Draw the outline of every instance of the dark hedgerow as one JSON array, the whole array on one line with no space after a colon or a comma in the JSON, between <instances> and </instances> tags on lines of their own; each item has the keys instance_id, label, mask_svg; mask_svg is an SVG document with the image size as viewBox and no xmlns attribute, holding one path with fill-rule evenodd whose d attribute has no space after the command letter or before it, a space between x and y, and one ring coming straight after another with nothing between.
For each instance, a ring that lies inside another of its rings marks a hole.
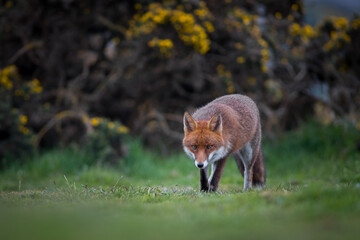
<instances>
[{"instance_id":1,"label":"dark hedgerow","mask_svg":"<svg viewBox=\"0 0 360 240\"><path fill-rule=\"evenodd\" d=\"M67 144L74 141L90 145L95 149L105 147L105 142L111 145L115 153L120 148L116 140L111 140L110 132L97 133L90 124L89 116L96 116L113 121L120 121L133 134L141 137L147 145L160 147L166 154L170 146L179 146L182 138L182 118L184 111L190 111L221 95L239 93L249 95L259 106L264 134L270 136L295 127L313 115L324 125L348 122L360 129L359 101L360 91L360 21L358 16L348 19L340 17L331 17L322 21L316 26L310 26L303 21L303 1L167 1L116 1L112 0L96 1L51 1L43 5L37 0L26 1L8 1L0 6L0 44L2 56L0 60L1 78L1 138L0 155L3 163L5 153L12 152L20 153L28 148L51 147L61 143ZM90 139L96 135L105 141L90 144ZM20 142L29 147L18 147Z\"/></svg>"}]
</instances>

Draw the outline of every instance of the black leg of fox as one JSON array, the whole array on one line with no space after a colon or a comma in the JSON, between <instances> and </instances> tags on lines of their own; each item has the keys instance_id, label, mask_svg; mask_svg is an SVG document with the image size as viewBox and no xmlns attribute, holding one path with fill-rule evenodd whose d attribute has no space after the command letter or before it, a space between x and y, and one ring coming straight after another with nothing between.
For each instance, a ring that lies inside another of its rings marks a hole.
<instances>
[{"instance_id":1,"label":"black leg of fox","mask_svg":"<svg viewBox=\"0 0 360 240\"><path fill-rule=\"evenodd\" d=\"M200 190L203 191L207 192L209 190L208 177L207 178L208 174L208 167L207 167L203 169L200 169L200 188L201 186Z\"/></svg>"},{"instance_id":2,"label":"black leg of fox","mask_svg":"<svg viewBox=\"0 0 360 240\"><path fill-rule=\"evenodd\" d=\"M261 187L265 185L266 179L266 174L265 167L264 163L262 150L261 149L255 161L253 168L253 186L257 187Z\"/></svg>"},{"instance_id":3,"label":"black leg of fox","mask_svg":"<svg viewBox=\"0 0 360 240\"><path fill-rule=\"evenodd\" d=\"M221 159L216 162L215 163L216 168L214 173L212 177L212 179L210 179L210 190L211 192L215 192L217 190L221 177L223 173L224 168L226 163L227 157Z\"/></svg>"}]
</instances>

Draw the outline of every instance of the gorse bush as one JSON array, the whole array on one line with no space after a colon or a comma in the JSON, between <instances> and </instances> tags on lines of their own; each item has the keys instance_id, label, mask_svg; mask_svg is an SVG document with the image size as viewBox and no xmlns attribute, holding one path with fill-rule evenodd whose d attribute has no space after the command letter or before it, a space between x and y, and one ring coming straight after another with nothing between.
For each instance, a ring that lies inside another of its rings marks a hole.
<instances>
[{"instance_id":1,"label":"gorse bush","mask_svg":"<svg viewBox=\"0 0 360 240\"><path fill-rule=\"evenodd\" d=\"M155 68L159 84L164 81L164 89L170 90L177 99L188 98L191 103L198 106L220 95L236 93L246 93L259 103L266 133L295 127L299 120L313 114L324 124L333 123L345 118L360 127L360 115L354 110L359 108L358 101L351 101L360 94L358 63L360 58L359 47L359 19L355 18L350 21L342 17L333 17L326 19L315 27L301 22L303 9L300 1L290 5L285 16L280 11L271 16L257 9L257 4L245 7L237 3L216 3L204 1L196 1L180 3L175 1L164 1L142 5L138 2L135 6L136 13L129 22L129 27L125 35L126 41L136 41L145 48L139 57L143 58L141 67L133 66L140 71L152 73ZM180 130L180 125L174 125L172 117L167 117L167 109L174 109L179 115L188 107L185 103L173 106L151 100L153 105L144 110L156 109L167 124ZM176 138L176 134L162 130L164 134ZM134 74L132 78L135 82L139 75ZM151 74L144 82L151 82ZM159 128L165 124L158 120ZM138 113L142 116L152 113ZM176 82L166 85L166 81ZM199 99L196 94L203 96ZM188 61L190 65L183 64ZM150 131L140 130L144 133Z\"/></svg>"},{"instance_id":2,"label":"gorse bush","mask_svg":"<svg viewBox=\"0 0 360 240\"><path fill-rule=\"evenodd\" d=\"M120 156L121 157L125 157L127 150L123 142L124 135L128 133L129 129L117 121L113 122L103 118L95 117L90 119L90 122L94 129L93 131L89 133L88 138L85 143L83 148L89 153L90 153L95 160L99 163L107 163L116 164Z\"/></svg>"},{"instance_id":3,"label":"gorse bush","mask_svg":"<svg viewBox=\"0 0 360 240\"><path fill-rule=\"evenodd\" d=\"M213 17L206 6L205 2L200 2L198 8L189 7L194 11L188 12L184 10L185 6L181 5L176 5L169 1L162 3L152 3L147 6L146 12L144 12L141 4L136 4L135 7L138 11L138 13L134 15L132 20L130 20L129 25L130 27L126 33L127 38L129 39L143 35L152 33L156 29L158 25L164 25L170 23L172 28L176 31L179 39L181 39L184 44L188 46L192 46L195 51L204 54L208 52L210 48L210 42L208 34L214 31L214 27L210 21ZM168 48L172 48L172 43L170 39L164 40L169 44L166 44ZM153 45L152 41L150 41L149 46Z\"/></svg>"},{"instance_id":4,"label":"gorse bush","mask_svg":"<svg viewBox=\"0 0 360 240\"><path fill-rule=\"evenodd\" d=\"M0 70L0 137L0 157L3 157L0 166L9 165L8 158L30 157L27 155L33 153L35 148L33 142L35 136L32 130L27 127L28 123L27 108L33 103L33 99L40 93L43 91L38 79L27 82L23 81L18 73L16 66L10 65Z\"/></svg>"},{"instance_id":5,"label":"gorse bush","mask_svg":"<svg viewBox=\"0 0 360 240\"><path fill-rule=\"evenodd\" d=\"M24 81L19 74L16 66L11 65L0 70L0 123L1 121L0 130L0 156L2 160L0 165L0 169L9 166L12 161L19 160L30 159L35 152L40 143L41 139L52 126L57 124L61 127L61 122L69 118L77 118L81 116L81 124L85 126L86 130L84 133L83 148L87 151L92 154L93 159L100 163L116 163L119 157L123 157L126 153L126 149L122 142L122 136L128 133L128 128L117 121L113 122L103 118L97 117L89 118L86 114L77 116L66 110L55 115L53 119L36 134L29 124L29 116L36 117L31 111L35 109L36 100L43 89L38 79L34 79L30 81Z\"/></svg>"}]
</instances>

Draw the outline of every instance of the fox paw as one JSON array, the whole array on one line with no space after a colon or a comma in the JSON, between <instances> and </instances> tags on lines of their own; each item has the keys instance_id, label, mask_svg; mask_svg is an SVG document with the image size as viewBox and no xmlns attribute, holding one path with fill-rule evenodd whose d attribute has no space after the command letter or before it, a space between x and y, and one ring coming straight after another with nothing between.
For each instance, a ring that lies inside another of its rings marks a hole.
<instances>
[{"instance_id":1,"label":"fox paw","mask_svg":"<svg viewBox=\"0 0 360 240\"><path fill-rule=\"evenodd\" d=\"M212 185L210 185L209 193L210 192L216 192L217 188L216 186Z\"/></svg>"}]
</instances>

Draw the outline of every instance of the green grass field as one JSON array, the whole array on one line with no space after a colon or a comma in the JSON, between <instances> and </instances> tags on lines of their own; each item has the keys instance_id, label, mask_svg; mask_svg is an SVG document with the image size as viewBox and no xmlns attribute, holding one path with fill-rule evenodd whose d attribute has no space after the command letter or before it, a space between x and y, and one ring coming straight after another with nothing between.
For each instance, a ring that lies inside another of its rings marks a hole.
<instances>
[{"instance_id":1,"label":"green grass field","mask_svg":"<svg viewBox=\"0 0 360 240\"><path fill-rule=\"evenodd\" d=\"M89 165L91 157L85 151L72 147L47 151L21 166L15 166L0 173L0 239L200 239L360 239L360 153L356 146L360 140L359 133L353 128L329 126L325 127L315 123L309 123L298 130L287 133L275 141L264 140L265 161L267 169L267 186L262 190L242 191L243 180L232 158L228 162L217 193L200 193L198 172L193 163L181 152L175 153L166 159L148 150L144 150L136 140L129 141L129 155L116 167L104 166L95 164Z\"/></svg>"}]
</instances>

